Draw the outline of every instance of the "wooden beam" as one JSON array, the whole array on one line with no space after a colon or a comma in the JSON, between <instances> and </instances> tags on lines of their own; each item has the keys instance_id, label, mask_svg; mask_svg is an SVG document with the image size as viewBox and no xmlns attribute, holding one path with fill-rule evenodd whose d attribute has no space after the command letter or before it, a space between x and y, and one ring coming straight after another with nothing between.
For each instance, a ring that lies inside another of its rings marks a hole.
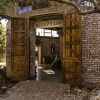
<instances>
[{"instance_id":1,"label":"wooden beam","mask_svg":"<svg viewBox=\"0 0 100 100\"><path fill-rule=\"evenodd\" d=\"M51 15L55 15L56 14L57 15L58 14L71 13L75 13L75 10L73 9L72 8L70 13L70 9L69 11L70 8L69 7L65 7L61 6L57 7L58 6L54 7L51 7L39 9L30 11L31 12L24 13L19 15L19 17L27 17L31 18L35 17L33 18L44 16Z\"/></svg>"}]
</instances>

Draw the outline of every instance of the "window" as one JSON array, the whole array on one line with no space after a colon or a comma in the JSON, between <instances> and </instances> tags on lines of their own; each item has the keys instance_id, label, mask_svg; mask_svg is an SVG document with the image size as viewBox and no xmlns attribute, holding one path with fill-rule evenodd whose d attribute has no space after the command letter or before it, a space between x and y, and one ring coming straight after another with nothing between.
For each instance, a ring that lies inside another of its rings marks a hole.
<instances>
[{"instance_id":1,"label":"window","mask_svg":"<svg viewBox=\"0 0 100 100\"><path fill-rule=\"evenodd\" d=\"M44 29L45 33L51 33L51 30L49 30L45 29L45 31Z\"/></svg>"},{"instance_id":2,"label":"window","mask_svg":"<svg viewBox=\"0 0 100 100\"><path fill-rule=\"evenodd\" d=\"M48 30L46 29L44 30L45 36L52 37L51 31L53 30Z\"/></svg>"},{"instance_id":3,"label":"window","mask_svg":"<svg viewBox=\"0 0 100 100\"><path fill-rule=\"evenodd\" d=\"M45 36L52 37L51 33L45 33Z\"/></svg>"},{"instance_id":4,"label":"window","mask_svg":"<svg viewBox=\"0 0 100 100\"><path fill-rule=\"evenodd\" d=\"M58 31L44 29L36 29L36 36L40 36L53 37L59 37L58 33L56 32Z\"/></svg>"},{"instance_id":5,"label":"window","mask_svg":"<svg viewBox=\"0 0 100 100\"><path fill-rule=\"evenodd\" d=\"M39 36L44 36L44 29L37 29L36 31L36 35Z\"/></svg>"},{"instance_id":6,"label":"window","mask_svg":"<svg viewBox=\"0 0 100 100\"><path fill-rule=\"evenodd\" d=\"M52 31L52 36L55 37L59 37L58 33L56 32L58 31Z\"/></svg>"},{"instance_id":7,"label":"window","mask_svg":"<svg viewBox=\"0 0 100 100\"><path fill-rule=\"evenodd\" d=\"M35 47L35 51L38 51L38 47Z\"/></svg>"}]
</instances>

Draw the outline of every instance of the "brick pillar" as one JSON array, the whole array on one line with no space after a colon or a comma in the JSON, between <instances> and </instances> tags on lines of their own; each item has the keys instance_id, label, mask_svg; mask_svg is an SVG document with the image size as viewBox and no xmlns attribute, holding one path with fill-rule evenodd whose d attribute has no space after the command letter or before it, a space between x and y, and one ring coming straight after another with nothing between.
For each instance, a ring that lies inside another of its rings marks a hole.
<instances>
[{"instance_id":1,"label":"brick pillar","mask_svg":"<svg viewBox=\"0 0 100 100\"><path fill-rule=\"evenodd\" d=\"M30 78L34 79L35 77L35 52L36 38L36 29L34 29L34 24L33 20L30 20Z\"/></svg>"},{"instance_id":2,"label":"brick pillar","mask_svg":"<svg viewBox=\"0 0 100 100\"><path fill-rule=\"evenodd\" d=\"M82 27L83 28L82 31L83 29L82 36L82 65L83 69L82 67L83 71L83 85L89 85L87 86L93 85L91 86L96 86L100 84L100 14L96 14L97 13L93 14L89 14L82 17L83 24Z\"/></svg>"},{"instance_id":3,"label":"brick pillar","mask_svg":"<svg viewBox=\"0 0 100 100\"><path fill-rule=\"evenodd\" d=\"M6 41L6 76L10 78L11 76L11 21L9 19L9 22L7 24L7 28Z\"/></svg>"}]
</instances>

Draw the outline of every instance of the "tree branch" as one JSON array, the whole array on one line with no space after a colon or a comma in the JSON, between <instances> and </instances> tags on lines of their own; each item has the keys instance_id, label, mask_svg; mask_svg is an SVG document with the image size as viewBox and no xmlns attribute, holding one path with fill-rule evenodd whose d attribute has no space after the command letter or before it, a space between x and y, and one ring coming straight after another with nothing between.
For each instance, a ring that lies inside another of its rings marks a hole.
<instances>
[{"instance_id":1,"label":"tree branch","mask_svg":"<svg viewBox=\"0 0 100 100\"><path fill-rule=\"evenodd\" d=\"M78 5L76 3L68 1L65 1L61 0L63 1L59 0L50 0L53 1L66 4L74 7L77 11L77 13L79 13L81 15L88 14L95 13L99 12L100 14L100 9L98 12L97 8L98 10L97 5L97 4L96 0L91 0L92 3L95 3L95 8L90 10L85 11L81 11L80 7L78 7ZM87 1L89 0L85 0ZM100 7L99 6L99 8L100 8Z\"/></svg>"},{"instance_id":2,"label":"tree branch","mask_svg":"<svg viewBox=\"0 0 100 100\"><path fill-rule=\"evenodd\" d=\"M90 0L93 4L97 4L97 1L95 0Z\"/></svg>"},{"instance_id":3,"label":"tree branch","mask_svg":"<svg viewBox=\"0 0 100 100\"><path fill-rule=\"evenodd\" d=\"M76 4L73 2L68 1L56 0L50 0L53 1L66 4L73 6L79 13L80 9L77 5L78 4Z\"/></svg>"},{"instance_id":4,"label":"tree branch","mask_svg":"<svg viewBox=\"0 0 100 100\"><path fill-rule=\"evenodd\" d=\"M92 10L88 10L83 12L79 11L81 12L78 14L82 15L94 13L97 13L97 10L93 9Z\"/></svg>"}]
</instances>

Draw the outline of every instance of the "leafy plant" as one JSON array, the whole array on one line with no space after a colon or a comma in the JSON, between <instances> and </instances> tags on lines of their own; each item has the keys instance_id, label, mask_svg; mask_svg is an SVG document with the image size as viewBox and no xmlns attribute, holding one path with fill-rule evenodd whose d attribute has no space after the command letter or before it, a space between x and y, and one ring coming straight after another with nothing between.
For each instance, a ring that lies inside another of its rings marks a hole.
<instances>
[{"instance_id":1,"label":"leafy plant","mask_svg":"<svg viewBox=\"0 0 100 100\"><path fill-rule=\"evenodd\" d=\"M6 48L6 30L5 32L6 26L0 26L0 52L4 52Z\"/></svg>"}]
</instances>

